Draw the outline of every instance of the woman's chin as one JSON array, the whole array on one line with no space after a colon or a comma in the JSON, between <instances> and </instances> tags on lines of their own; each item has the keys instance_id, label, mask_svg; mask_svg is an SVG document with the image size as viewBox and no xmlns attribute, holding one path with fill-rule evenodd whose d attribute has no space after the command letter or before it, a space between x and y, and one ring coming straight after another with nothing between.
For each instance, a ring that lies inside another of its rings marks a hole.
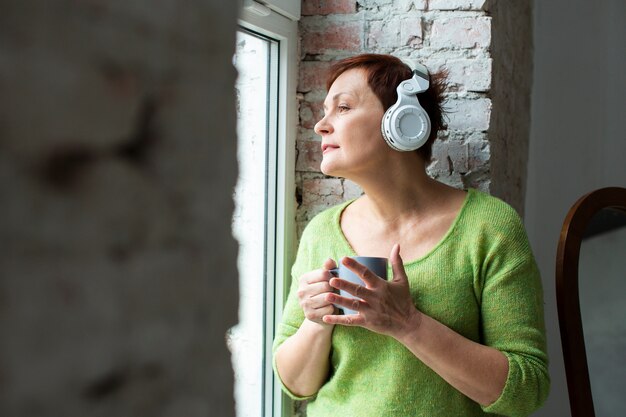
<instances>
[{"instance_id":1,"label":"woman's chin","mask_svg":"<svg viewBox=\"0 0 626 417\"><path fill-rule=\"evenodd\" d=\"M343 177L340 170L336 167L330 164L326 165L325 166L323 162L320 166L320 170L324 175L334 177Z\"/></svg>"},{"instance_id":2,"label":"woman's chin","mask_svg":"<svg viewBox=\"0 0 626 417\"><path fill-rule=\"evenodd\" d=\"M320 165L320 171L324 174L328 176L334 176L333 172L333 168L332 163L330 163L324 160L323 159Z\"/></svg>"}]
</instances>

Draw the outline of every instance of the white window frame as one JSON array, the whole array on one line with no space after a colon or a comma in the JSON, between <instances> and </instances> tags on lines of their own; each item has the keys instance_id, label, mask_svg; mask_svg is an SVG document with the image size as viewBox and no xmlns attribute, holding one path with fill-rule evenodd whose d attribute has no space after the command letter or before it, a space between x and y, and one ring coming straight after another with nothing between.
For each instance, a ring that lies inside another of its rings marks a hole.
<instances>
[{"instance_id":1,"label":"white window frame","mask_svg":"<svg viewBox=\"0 0 626 417\"><path fill-rule=\"evenodd\" d=\"M267 228L268 232L267 253L265 277L274 277L273 282L266 282L265 300L264 363L263 399L264 403L263 417L287 417L291 410L291 402L281 391L280 386L272 371L272 361L271 348L277 325L280 321L285 300L287 296L291 279L290 272L295 255L296 242L295 221L295 162L297 123L297 107L296 94L298 63L297 47L298 37L297 19L300 15L300 0L266 1L264 5L251 0L245 0L239 16L239 25L243 28L279 41L278 58L278 94L271 93L270 102L277 99L277 113L270 120L270 124L275 123L275 130L270 125L270 131L277 131L276 141L270 141L269 148L270 162L268 169L276 171L276 182L274 187L270 184L267 197L268 213L275 212L275 218L268 218Z\"/></svg>"}]
</instances>

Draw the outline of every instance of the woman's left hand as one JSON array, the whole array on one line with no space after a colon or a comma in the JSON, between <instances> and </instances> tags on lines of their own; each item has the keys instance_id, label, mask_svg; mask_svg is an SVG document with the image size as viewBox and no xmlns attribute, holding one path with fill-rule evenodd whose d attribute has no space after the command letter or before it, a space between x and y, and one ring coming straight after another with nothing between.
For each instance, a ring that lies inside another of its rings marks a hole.
<instances>
[{"instance_id":1,"label":"woman's left hand","mask_svg":"<svg viewBox=\"0 0 626 417\"><path fill-rule=\"evenodd\" d=\"M343 290L353 295L356 299L347 298L335 293L327 293L327 301L357 311L359 314L345 315L327 315L322 318L325 323L352 326L360 326L381 334L397 338L409 331L415 331L421 320L421 314L414 305L410 294L408 281L400 254L400 248L397 243L391 250L390 261L392 265L393 279L389 281L380 278L366 267L350 258L343 258L341 262L361 278L365 286L356 284L337 278L332 278L329 282L332 287Z\"/></svg>"}]
</instances>

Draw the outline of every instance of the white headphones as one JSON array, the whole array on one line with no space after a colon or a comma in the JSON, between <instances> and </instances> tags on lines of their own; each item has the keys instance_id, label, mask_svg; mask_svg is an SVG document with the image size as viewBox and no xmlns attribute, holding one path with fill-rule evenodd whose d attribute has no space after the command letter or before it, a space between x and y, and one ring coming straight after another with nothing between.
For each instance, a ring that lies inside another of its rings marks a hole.
<instances>
[{"instance_id":1,"label":"white headphones","mask_svg":"<svg viewBox=\"0 0 626 417\"><path fill-rule=\"evenodd\" d=\"M389 146L398 151L413 151L421 147L427 140L430 134L431 128L430 118L419 102L416 94L426 91L429 87L429 76L427 68L421 64L413 63L415 67L412 78L401 82L397 89L398 101L386 111L382 119L381 126L382 135Z\"/></svg>"}]
</instances>

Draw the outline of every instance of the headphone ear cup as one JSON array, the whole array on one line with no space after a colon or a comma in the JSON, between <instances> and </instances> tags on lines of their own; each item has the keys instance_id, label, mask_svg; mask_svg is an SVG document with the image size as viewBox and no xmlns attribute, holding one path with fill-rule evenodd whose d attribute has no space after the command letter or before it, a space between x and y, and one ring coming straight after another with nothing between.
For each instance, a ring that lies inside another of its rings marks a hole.
<instances>
[{"instance_id":1,"label":"headphone ear cup","mask_svg":"<svg viewBox=\"0 0 626 417\"><path fill-rule=\"evenodd\" d=\"M414 102L406 103L406 98L403 99L399 98L397 102L386 111L381 122L381 132L384 139L390 147L398 151L412 151L417 149L425 144L430 134L430 119L415 96Z\"/></svg>"},{"instance_id":2,"label":"headphone ear cup","mask_svg":"<svg viewBox=\"0 0 626 417\"><path fill-rule=\"evenodd\" d=\"M381 132L384 139L389 146L395 150L401 151L403 150L396 145L393 134L391 128L391 117L398 106L397 102L396 104L387 109L383 116L381 123Z\"/></svg>"}]
</instances>

